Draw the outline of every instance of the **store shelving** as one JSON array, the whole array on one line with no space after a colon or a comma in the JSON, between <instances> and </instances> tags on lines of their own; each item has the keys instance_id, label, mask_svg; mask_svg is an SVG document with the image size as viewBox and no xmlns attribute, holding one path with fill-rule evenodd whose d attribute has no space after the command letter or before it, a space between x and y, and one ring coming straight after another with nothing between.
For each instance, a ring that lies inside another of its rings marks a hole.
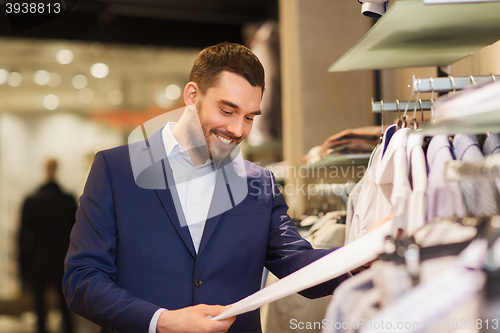
<instances>
[{"instance_id":1,"label":"store shelving","mask_svg":"<svg viewBox=\"0 0 500 333\"><path fill-rule=\"evenodd\" d=\"M482 48L494 43L500 39L500 2L467 3L427 5L421 0L403 0L394 2L383 16L352 48L328 68L330 72L428 66L443 66L448 65L477 51Z\"/></svg>"}]
</instances>

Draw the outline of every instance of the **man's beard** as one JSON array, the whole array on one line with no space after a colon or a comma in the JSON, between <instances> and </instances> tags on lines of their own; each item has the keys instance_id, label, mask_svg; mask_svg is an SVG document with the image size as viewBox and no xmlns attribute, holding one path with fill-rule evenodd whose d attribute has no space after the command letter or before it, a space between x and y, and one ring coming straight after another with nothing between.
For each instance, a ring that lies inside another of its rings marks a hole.
<instances>
[{"instance_id":1,"label":"man's beard","mask_svg":"<svg viewBox=\"0 0 500 333\"><path fill-rule=\"evenodd\" d=\"M213 129L206 130L203 126L203 120L201 104L199 102L196 106L198 117L203 133L206 146L200 147L195 148L197 153L207 159L211 159L216 165L225 159L232 154L237 146L241 142L242 138L235 137L227 132ZM223 137L231 140L232 142L226 146L227 148L223 146L223 143L214 140L215 134L219 134Z\"/></svg>"},{"instance_id":2,"label":"man's beard","mask_svg":"<svg viewBox=\"0 0 500 333\"><path fill-rule=\"evenodd\" d=\"M208 150L209 158L213 160L216 164L226 159L230 156L238 153L239 152L234 150L237 148L240 141L227 133L221 134L223 137L231 139L232 143L228 144L227 147L222 146L223 144L217 141L210 141L210 138L213 138L218 131L211 129L208 134L208 138L206 135L206 139Z\"/></svg>"}]
</instances>

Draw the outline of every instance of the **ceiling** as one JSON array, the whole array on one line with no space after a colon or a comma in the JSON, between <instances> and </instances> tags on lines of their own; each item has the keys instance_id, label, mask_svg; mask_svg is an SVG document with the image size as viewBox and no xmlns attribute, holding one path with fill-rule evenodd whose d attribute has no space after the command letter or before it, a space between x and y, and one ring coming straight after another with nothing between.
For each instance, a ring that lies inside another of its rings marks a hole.
<instances>
[{"instance_id":1,"label":"ceiling","mask_svg":"<svg viewBox=\"0 0 500 333\"><path fill-rule=\"evenodd\" d=\"M35 27L13 32L12 18L7 17L0 1L0 69L22 74L22 83L16 87L0 81L0 112L51 112L66 111L84 113L111 113L123 110L145 110L153 108L173 108L182 101L165 99L165 88L171 84L175 84L182 88L186 82L195 57L203 47L224 41L243 43L242 30L246 23L262 21L268 18L277 18L277 5L275 0L255 0L251 1L229 0L96 0L66 1L67 7L76 4L68 13ZM39 69L52 73L52 78L59 77L59 84L53 80L49 85L37 85L34 81L34 75ZM104 78L93 78L89 68L95 63L105 63L109 68L109 74ZM56 60L57 52L64 49L72 51L75 59L69 64L59 64ZM60 105L54 110L48 111L43 102L47 95L56 95ZM84 89L73 87L72 80L76 74L84 75L89 80Z\"/></svg>"},{"instance_id":2,"label":"ceiling","mask_svg":"<svg viewBox=\"0 0 500 333\"><path fill-rule=\"evenodd\" d=\"M250 1L232 0L87 0L73 1L65 0L66 6L71 9L66 13L43 24L21 17L8 17L3 8L0 12L0 35L8 36L46 38L73 39L93 41L176 46L203 47L223 41L237 42L242 43L242 28L246 23L278 18L277 0L254 0ZM13 32L13 23L17 23L14 30L26 28L20 31ZM38 24L32 28L27 27L34 24Z\"/></svg>"}]
</instances>

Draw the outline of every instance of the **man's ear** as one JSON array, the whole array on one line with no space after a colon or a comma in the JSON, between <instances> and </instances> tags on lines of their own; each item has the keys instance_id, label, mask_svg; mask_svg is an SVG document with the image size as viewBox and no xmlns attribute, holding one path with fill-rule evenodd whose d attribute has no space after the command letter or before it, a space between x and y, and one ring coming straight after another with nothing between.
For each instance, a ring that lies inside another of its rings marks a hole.
<instances>
[{"instance_id":1,"label":"man's ear","mask_svg":"<svg viewBox=\"0 0 500 333\"><path fill-rule=\"evenodd\" d=\"M188 82L185 87L183 96L184 100L186 106L191 105L195 105L196 100L195 102L196 97L200 94L200 91L198 85L194 82Z\"/></svg>"}]
</instances>

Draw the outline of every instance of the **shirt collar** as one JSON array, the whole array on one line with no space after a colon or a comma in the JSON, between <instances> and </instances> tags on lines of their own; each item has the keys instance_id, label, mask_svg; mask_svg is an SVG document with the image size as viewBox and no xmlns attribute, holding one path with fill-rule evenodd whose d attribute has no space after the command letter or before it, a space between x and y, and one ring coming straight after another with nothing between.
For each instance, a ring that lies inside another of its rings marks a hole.
<instances>
[{"instance_id":1,"label":"shirt collar","mask_svg":"<svg viewBox=\"0 0 500 333\"><path fill-rule=\"evenodd\" d=\"M183 147L179 143L173 135L172 130L177 123L173 122L168 122L162 131L162 135L167 157L169 159L173 156L178 156L182 158L188 162L194 167L195 167L191 159L189 152ZM212 161L208 159L203 165L200 165L200 167L211 165Z\"/></svg>"},{"instance_id":2,"label":"shirt collar","mask_svg":"<svg viewBox=\"0 0 500 333\"><path fill-rule=\"evenodd\" d=\"M177 153L181 148L184 150L180 145L173 135L171 130L175 127L176 123L172 122L168 122L164 128L162 132L163 139L166 151L167 158L168 157L170 157L175 148L175 153Z\"/></svg>"},{"instance_id":3,"label":"shirt collar","mask_svg":"<svg viewBox=\"0 0 500 333\"><path fill-rule=\"evenodd\" d=\"M456 160L463 160L464 156L469 149L474 146L480 151L479 146L476 135L456 134L453 140L453 147L452 147ZM477 155L477 151L473 154ZM475 150L473 149L470 151L472 152Z\"/></svg>"},{"instance_id":4,"label":"shirt collar","mask_svg":"<svg viewBox=\"0 0 500 333\"><path fill-rule=\"evenodd\" d=\"M483 145L483 154L486 155L490 155L498 152L500 148L500 136L496 133L491 133L486 139Z\"/></svg>"}]
</instances>

